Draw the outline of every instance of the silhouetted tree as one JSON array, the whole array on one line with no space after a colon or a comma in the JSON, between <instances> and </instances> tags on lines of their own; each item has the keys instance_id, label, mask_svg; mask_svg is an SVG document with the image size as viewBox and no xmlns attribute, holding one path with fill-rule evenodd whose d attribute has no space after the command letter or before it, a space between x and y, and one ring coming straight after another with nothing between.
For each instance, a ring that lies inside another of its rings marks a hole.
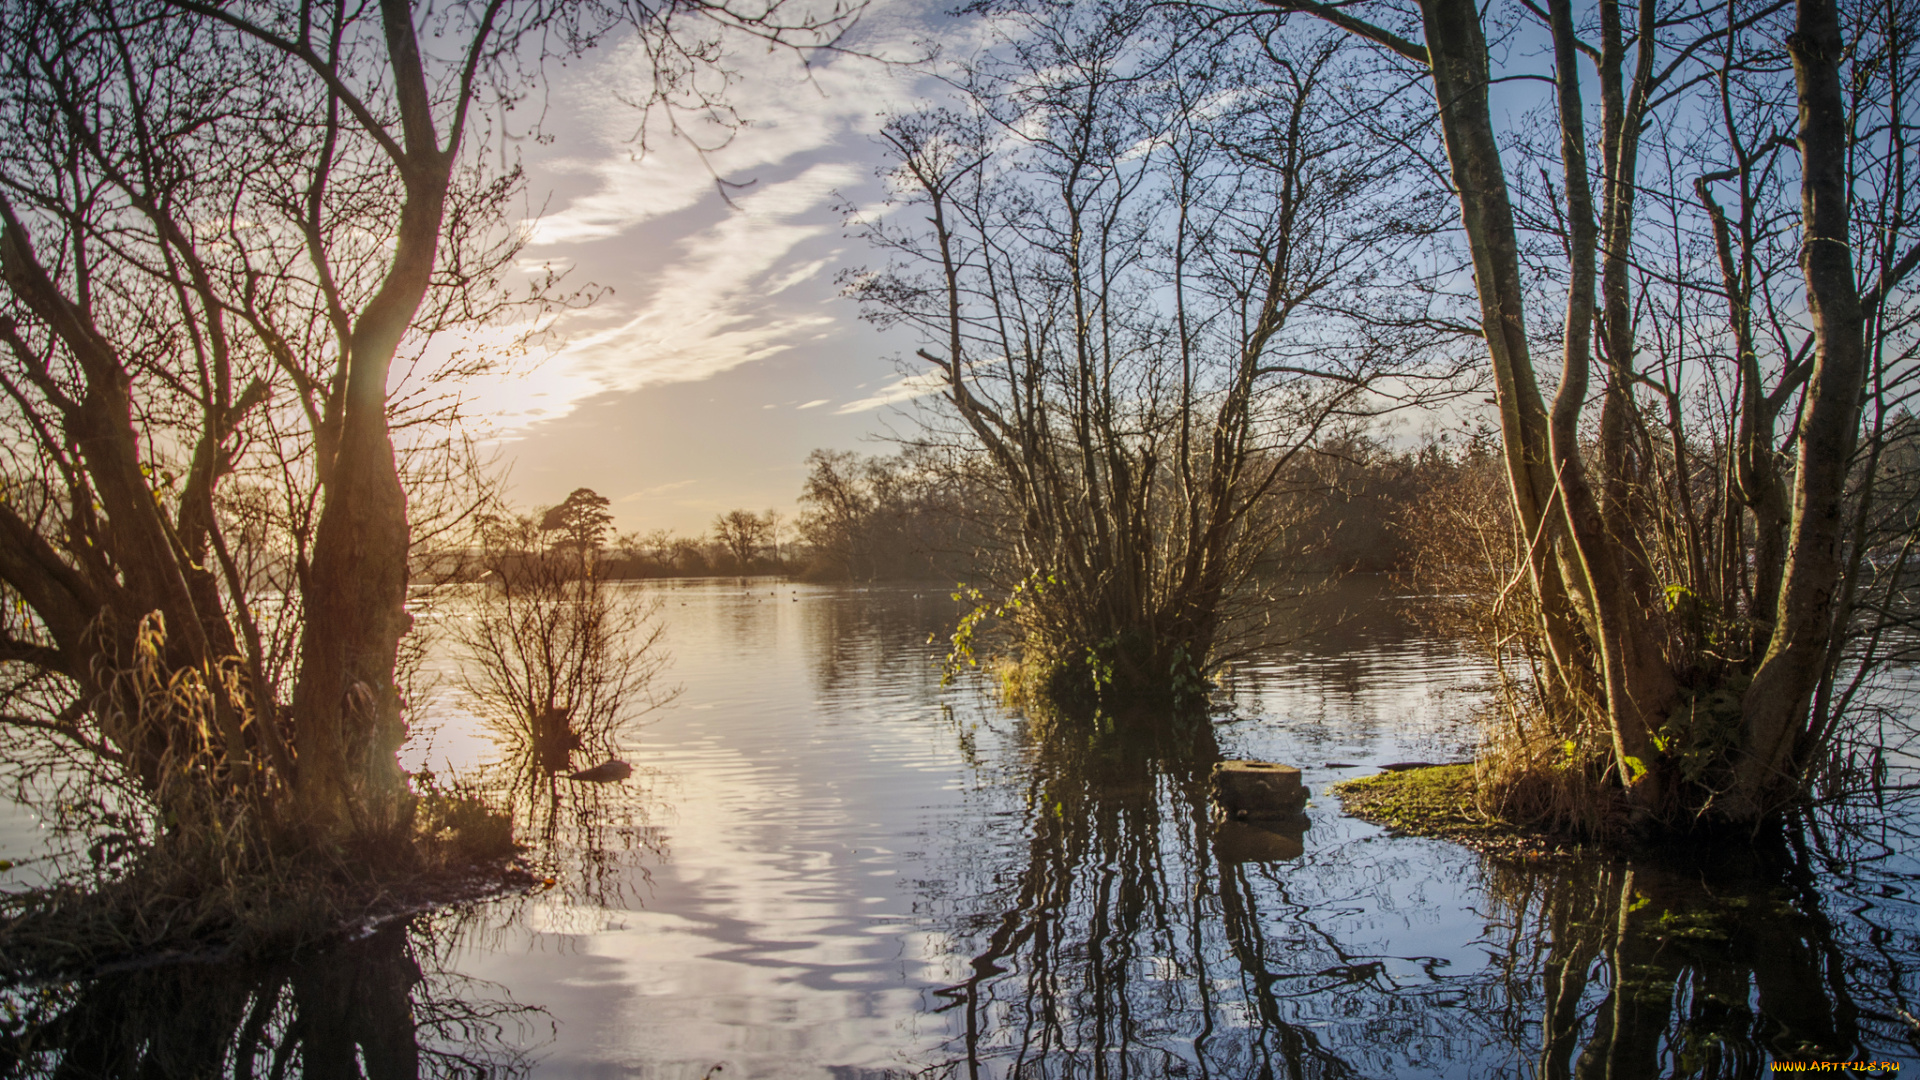
<instances>
[{"instance_id":1,"label":"silhouetted tree","mask_svg":"<svg viewBox=\"0 0 1920 1080\"><path fill-rule=\"evenodd\" d=\"M413 805L395 754L405 734L394 664L404 633L412 527L405 481L417 463L394 432L446 431L458 399L390 397L401 368L424 362L426 339L445 326L486 324L521 302L547 303L549 282L517 297L506 284L521 233L504 225L519 190L519 171L484 141L492 119L527 97L542 55L578 53L618 26L639 31L655 80L639 101L726 115L712 96L713 28L728 26L778 44L823 44L845 25L848 11L669 0L654 4L509 0L314 6L292 0L49 2L0 7L0 119L10 134L0 158L0 403L7 433L0 521L0 654L6 682L0 724L117 774L173 836L224 837L258 854L257 830L297 834L299 851L330 853L352 838L402 835ZM413 491L415 509L437 499L436 484Z\"/></svg>"},{"instance_id":2,"label":"silhouetted tree","mask_svg":"<svg viewBox=\"0 0 1920 1080\"><path fill-rule=\"evenodd\" d=\"M602 547L613 520L610 510L610 500L586 487L575 490L561 503L545 511L540 521L540 529L547 532L558 531L565 533L565 542L583 552L597 552Z\"/></svg>"},{"instance_id":3,"label":"silhouetted tree","mask_svg":"<svg viewBox=\"0 0 1920 1080\"><path fill-rule=\"evenodd\" d=\"M736 509L716 517L713 532L716 541L732 559L738 571L744 573L750 569L754 555L769 545L774 525L770 515L759 515L745 509Z\"/></svg>"},{"instance_id":4,"label":"silhouetted tree","mask_svg":"<svg viewBox=\"0 0 1920 1080\"><path fill-rule=\"evenodd\" d=\"M479 531L483 578L451 624L460 663L456 679L475 709L508 746L551 773L571 768L573 751L611 757L621 727L673 696L655 683L668 659L662 647L657 596L606 582L593 548L581 546L572 535L552 540L555 531L539 526L529 517L501 517L483 521Z\"/></svg>"}]
</instances>

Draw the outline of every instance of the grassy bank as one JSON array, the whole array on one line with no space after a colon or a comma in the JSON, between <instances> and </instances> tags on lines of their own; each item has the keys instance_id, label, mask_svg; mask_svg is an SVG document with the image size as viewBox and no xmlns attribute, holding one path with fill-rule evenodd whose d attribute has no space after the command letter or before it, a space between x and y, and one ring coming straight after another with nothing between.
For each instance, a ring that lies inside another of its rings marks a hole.
<instances>
[{"instance_id":1,"label":"grassy bank","mask_svg":"<svg viewBox=\"0 0 1920 1080\"><path fill-rule=\"evenodd\" d=\"M1567 840L1485 813L1477 800L1475 767L1471 763L1403 769L1341 782L1330 787L1349 815L1387 827L1395 833L1448 840L1490 854L1518 859L1570 854L1577 848Z\"/></svg>"}]
</instances>

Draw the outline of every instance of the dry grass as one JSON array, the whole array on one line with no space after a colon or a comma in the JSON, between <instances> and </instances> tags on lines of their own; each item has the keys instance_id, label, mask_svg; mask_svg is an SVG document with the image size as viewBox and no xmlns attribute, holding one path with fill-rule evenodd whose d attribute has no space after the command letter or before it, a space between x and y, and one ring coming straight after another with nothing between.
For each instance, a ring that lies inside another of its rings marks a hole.
<instances>
[{"instance_id":1,"label":"dry grass","mask_svg":"<svg viewBox=\"0 0 1920 1080\"><path fill-rule=\"evenodd\" d=\"M1483 715L1483 733L1476 771L1476 804L1488 816L1579 842L1610 842L1620 839L1625 829L1620 790L1606 779L1612 749L1599 722L1568 721L1568 709L1552 709L1532 695L1510 691Z\"/></svg>"},{"instance_id":2,"label":"dry grass","mask_svg":"<svg viewBox=\"0 0 1920 1080\"><path fill-rule=\"evenodd\" d=\"M1605 780L1612 747L1602 718L1590 703L1545 700L1541 692L1548 662L1537 606L1526 578L1522 539L1514 528L1503 467L1493 442L1473 442L1460 454L1436 457L1427 463L1430 486L1422 492L1407 520L1419 525L1409 533L1415 557L1409 584L1430 598L1413 613L1434 632L1473 643L1492 663L1499 683L1494 703L1481 715L1482 734L1468 798L1480 819L1508 823L1506 827L1560 837L1567 843L1608 841L1619 836L1618 790Z\"/></svg>"},{"instance_id":3,"label":"dry grass","mask_svg":"<svg viewBox=\"0 0 1920 1080\"><path fill-rule=\"evenodd\" d=\"M98 744L132 747L125 753L83 755L65 761L68 777L39 800L69 841L85 845L89 861L62 865L63 875L54 886L0 895L0 977L30 978L172 956L246 956L299 948L391 915L501 887L518 875L510 818L470 788L440 786L423 773L397 798L365 798L354 807L359 825L349 838L318 841L295 815L285 777L248 749L255 734L272 726L253 717L236 661L211 670L168 668L164 625L157 616L142 621L129 664L98 674L114 688L83 716L99 725Z\"/></svg>"}]
</instances>

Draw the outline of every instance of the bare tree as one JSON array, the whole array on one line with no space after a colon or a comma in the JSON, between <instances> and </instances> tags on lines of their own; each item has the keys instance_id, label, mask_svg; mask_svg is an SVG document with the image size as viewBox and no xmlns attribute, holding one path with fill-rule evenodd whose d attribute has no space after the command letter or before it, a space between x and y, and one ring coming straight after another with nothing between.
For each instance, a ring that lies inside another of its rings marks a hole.
<instances>
[{"instance_id":1,"label":"bare tree","mask_svg":"<svg viewBox=\"0 0 1920 1080\"><path fill-rule=\"evenodd\" d=\"M976 541L971 529L976 519L998 517L990 508L968 507L970 489L960 484L949 462L916 445L894 455L864 457L845 451L814 450L806 460L810 469L798 500L803 508L795 523L800 539L811 549L809 574L867 581L882 578L947 577L967 571Z\"/></svg>"},{"instance_id":2,"label":"bare tree","mask_svg":"<svg viewBox=\"0 0 1920 1080\"><path fill-rule=\"evenodd\" d=\"M10 695L6 723L118 770L182 834L245 836L242 820L321 852L353 837L393 837L407 825L412 800L394 755L405 733L394 675L413 537L403 473L415 434L454 417L388 389L436 329L509 315L515 302L547 302L547 282L517 296L507 277L517 240L505 217L520 180L489 145L509 109L532 89L542 57L577 52L617 25L636 26L655 66L650 101L670 109L711 106L712 31L688 35L688 18L793 45L827 43L848 14L733 10L722 4L489 3L336 5L178 0L10 5L0 15L0 112L14 135L0 154L0 328L9 498L0 510L0 578L15 609L0 654L29 694ZM298 642L292 659L276 673L270 653L276 634ZM423 387L458 371L418 371Z\"/></svg>"},{"instance_id":3,"label":"bare tree","mask_svg":"<svg viewBox=\"0 0 1920 1080\"><path fill-rule=\"evenodd\" d=\"M1601 771L1642 821L1683 825L1700 816L1751 824L1802 797L1830 762L1834 674L1843 657L1871 665L1856 589L1893 537L1875 534L1889 454L1912 365L1908 277L1920 260L1910 209L1915 165L1904 118L1915 86L1906 4L1842 12L1827 0L1717 4L1598 1L1579 18L1569 0L1524 8L1550 34L1557 161L1533 161L1525 131L1499 132L1488 103L1494 66L1479 7L1450 0L1361 8L1275 0L1274 8L1313 13L1389 51L1432 88L1481 309L1481 327L1497 390L1510 493L1546 657L1547 743L1599 733ZM1543 399L1526 320L1559 306L1561 366L1551 406ZM1599 91L1597 123L1581 93L1589 78ZM1898 574L1876 579L1890 602ZM1863 429L1863 401L1880 415Z\"/></svg>"},{"instance_id":4,"label":"bare tree","mask_svg":"<svg viewBox=\"0 0 1920 1080\"><path fill-rule=\"evenodd\" d=\"M571 768L576 750L598 760L612 756L625 727L673 696L655 682L669 660L660 644L659 602L634 588L605 582L594 549L544 527L545 517L489 517L479 527L482 579L469 596L452 601L470 609L459 612L452 634L462 658L456 682L513 753L548 774Z\"/></svg>"},{"instance_id":5,"label":"bare tree","mask_svg":"<svg viewBox=\"0 0 1920 1080\"><path fill-rule=\"evenodd\" d=\"M737 509L717 516L713 528L714 539L730 556L739 572L747 573L755 555L771 543L775 522L771 514L763 516L744 509Z\"/></svg>"},{"instance_id":6,"label":"bare tree","mask_svg":"<svg viewBox=\"0 0 1920 1080\"><path fill-rule=\"evenodd\" d=\"M827 561L850 580L869 580L873 575L874 554L864 525L873 511L872 499L859 479L858 456L851 452L815 449L807 457L808 472L799 500L805 508L799 521L799 529L813 547L817 557Z\"/></svg>"},{"instance_id":7,"label":"bare tree","mask_svg":"<svg viewBox=\"0 0 1920 1080\"><path fill-rule=\"evenodd\" d=\"M966 449L992 487L1005 539L993 608L1015 616L1032 685L1061 703L1193 700L1229 650L1236 616L1258 618L1254 572L1262 560L1286 551L1300 468L1319 442L1382 410L1450 387L1417 292L1393 287L1416 273L1401 255L1437 206L1405 195L1398 158L1368 140L1339 40L1225 39L1151 4L996 5L999 45L953 77L965 89L963 108L898 117L883 129L898 203L911 208L862 223L868 239L894 256L890 266L850 278L875 320L916 328L942 391L925 439Z\"/></svg>"}]
</instances>

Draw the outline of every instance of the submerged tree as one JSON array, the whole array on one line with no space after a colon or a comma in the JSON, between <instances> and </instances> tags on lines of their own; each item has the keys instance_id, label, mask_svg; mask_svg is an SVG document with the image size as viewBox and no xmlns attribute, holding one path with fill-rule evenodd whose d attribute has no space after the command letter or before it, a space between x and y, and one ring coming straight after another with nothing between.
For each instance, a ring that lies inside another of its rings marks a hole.
<instances>
[{"instance_id":1,"label":"submerged tree","mask_svg":"<svg viewBox=\"0 0 1920 1080\"><path fill-rule=\"evenodd\" d=\"M1434 365L1424 297L1399 287L1420 272L1406 257L1439 205L1409 194L1402 163L1355 118L1373 105L1337 37L1227 39L1152 4L994 5L998 45L956 75L964 105L896 118L883 130L899 212L862 223L868 239L893 255L889 267L852 276L852 290L878 322L908 324L922 335L939 406L926 439L968 450L976 476L987 477L1005 543L994 571L1020 632L1029 682L1056 702L1191 699L1223 657L1241 616L1257 617L1255 566L1285 549L1302 464L1319 442L1386 408L1447 387L1448 366Z\"/></svg>"},{"instance_id":2,"label":"submerged tree","mask_svg":"<svg viewBox=\"0 0 1920 1080\"><path fill-rule=\"evenodd\" d=\"M1587 771L1621 791L1639 821L1680 824L1698 817L1752 823L1798 800L1817 779L1842 780L1855 766L1834 750L1847 668L1866 673L1884 658L1883 629L1912 616L1900 596L1912 534L1909 484L1898 476L1912 378L1915 160L1908 115L1916 85L1910 4L1840 8L1827 0L1719 5L1601 0L1577 16L1571 1L1526 7L1552 46L1549 80L1552 128L1500 130L1489 104L1494 65L1480 7L1454 0L1362 7L1275 0L1277 9L1315 13L1399 57L1408 76L1431 82L1498 396L1511 508L1537 620L1545 719L1516 751L1525 773ZM1559 307L1561 367L1550 405L1543 396L1527 322Z\"/></svg>"},{"instance_id":3,"label":"submerged tree","mask_svg":"<svg viewBox=\"0 0 1920 1080\"><path fill-rule=\"evenodd\" d=\"M0 312L6 496L0 507L0 579L5 592L6 723L20 740L54 740L121 779L175 836L274 836L324 851L356 838L389 842L405 833L412 799L394 755L406 732L393 672L398 641L408 628L409 472L454 417L446 401L408 392L398 378L439 328L487 323L519 302L547 303L547 282L521 294L508 278L519 236L505 218L520 179L489 145L506 113L531 90L542 56L578 51L621 24L635 27L654 65L646 102L707 107L714 27L731 26L790 46L826 42L844 23L842 10L792 17L777 5L537 3L318 5L302 3L129 0L9 5L0 14L0 113L12 134L0 156ZM706 19L699 38L682 34L687 18ZM459 371L421 370L425 386Z\"/></svg>"},{"instance_id":4,"label":"submerged tree","mask_svg":"<svg viewBox=\"0 0 1920 1080\"><path fill-rule=\"evenodd\" d=\"M669 660L661 647L657 598L608 583L593 550L543 527L551 512L540 518L490 517L479 526L481 579L471 594L451 600L452 636L461 653L457 683L515 758L524 758L545 776L571 768L576 751L597 762L614 755L623 726L673 696L654 683Z\"/></svg>"}]
</instances>

